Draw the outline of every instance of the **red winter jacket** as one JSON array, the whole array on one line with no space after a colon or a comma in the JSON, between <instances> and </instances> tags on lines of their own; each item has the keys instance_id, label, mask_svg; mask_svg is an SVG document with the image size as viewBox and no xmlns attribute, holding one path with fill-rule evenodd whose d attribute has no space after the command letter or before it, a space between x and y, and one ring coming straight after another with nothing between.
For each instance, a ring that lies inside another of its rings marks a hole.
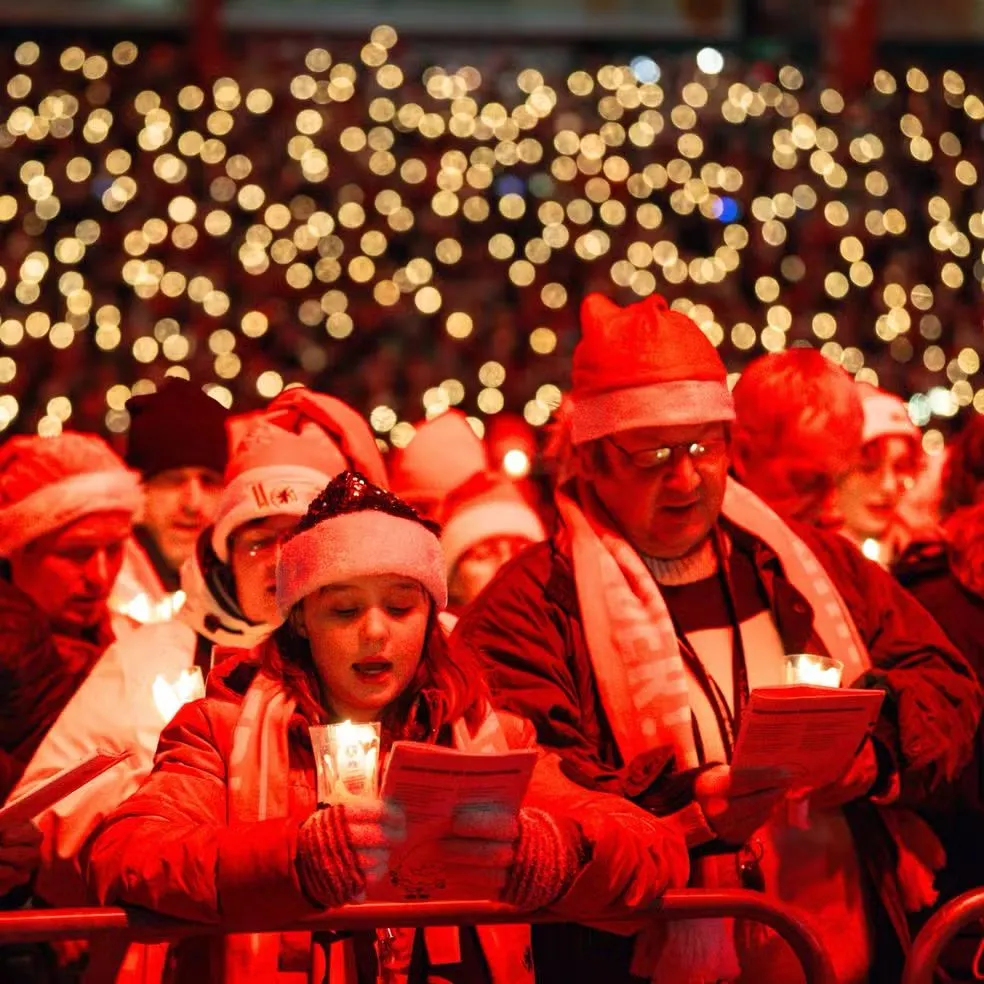
<instances>
[{"instance_id":1,"label":"red winter jacket","mask_svg":"<svg viewBox=\"0 0 984 984\"><path fill-rule=\"evenodd\" d=\"M571 561L555 541L530 547L503 569L460 620L450 641L451 653L481 659L488 668L494 704L533 721L541 746L560 753L566 773L589 787L617 793L664 817L684 807L693 797L693 774L676 774L672 754L659 747L631 762L621 761L597 688L582 626ZM969 760L980 710L980 691L974 674L927 612L888 575L842 538L790 522L790 527L809 546L841 593L874 664L865 680L844 682L888 691L876 735L899 775L902 805L917 807ZM746 552L755 566L787 653L810 651L813 614L808 602L786 579L776 556L763 542L724 521L736 549ZM875 808L866 802L850 805L849 822L898 935L907 938L905 911L889 874L895 864ZM540 935L567 958L564 973L569 980L587 980L603 972L611 982L619 979L613 947L628 960L630 952L621 944L571 929L557 941L560 930L543 929ZM591 967L595 954L604 954L604 966Z\"/></svg>"},{"instance_id":2,"label":"red winter jacket","mask_svg":"<svg viewBox=\"0 0 984 984\"><path fill-rule=\"evenodd\" d=\"M282 927L318 913L304 896L295 867L299 826L316 807L316 786L307 719L297 713L289 725L289 757L290 817L243 824L229 824L227 774L232 739L243 698L258 668L257 663L231 659L210 675L208 697L183 708L162 735L154 770L141 789L103 822L83 852L90 882L101 903L134 905L171 916L222 925L228 929ZM688 865L684 843L662 823L619 798L584 790L561 775L555 756L544 756L537 765L525 804L577 819L588 842L590 859L568 894L554 907L570 919L600 917L608 910L623 912L626 905L646 905L670 886L686 884ZM513 747L525 747L533 741L531 727L505 715L506 738ZM187 981L205 982L200 966L187 966ZM486 953L491 966L497 955Z\"/></svg>"}]
</instances>

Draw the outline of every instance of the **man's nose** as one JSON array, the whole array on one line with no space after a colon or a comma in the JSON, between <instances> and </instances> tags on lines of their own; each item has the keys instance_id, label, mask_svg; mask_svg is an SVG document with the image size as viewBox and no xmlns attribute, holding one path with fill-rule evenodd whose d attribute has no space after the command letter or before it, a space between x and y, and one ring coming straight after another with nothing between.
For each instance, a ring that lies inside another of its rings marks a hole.
<instances>
[{"instance_id":1,"label":"man's nose","mask_svg":"<svg viewBox=\"0 0 984 984\"><path fill-rule=\"evenodd\" d=\"M197 475L186 480L182 487L182 504L189 510L197 511L202 507L204 496L201 480Z\"/></svg>"}]
</instances>

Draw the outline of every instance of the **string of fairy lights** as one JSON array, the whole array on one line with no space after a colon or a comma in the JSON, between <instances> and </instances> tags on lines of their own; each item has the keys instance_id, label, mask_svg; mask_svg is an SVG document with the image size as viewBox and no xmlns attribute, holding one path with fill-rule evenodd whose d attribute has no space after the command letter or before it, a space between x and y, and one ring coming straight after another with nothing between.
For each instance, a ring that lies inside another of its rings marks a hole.
<instances>
[{"instance_id":1,"label":"string of fairy lights","mask_svg":"<svg viewBox=\"0 0 984 984\"><path fill-rule=\"evenodd\" d=\"M412 421L460 405L480 433L488 417L512 408L534 426L546 424L559 402L578 297L586 284L632 299L663 291L736 361L807 340L860 379L879 383L871 346L931 381L909 400L910 414L922 426L971 406L984 413L978 324L965 316L984 282L984 218L980 179L984 104L958 72L877 71L862 114L834 88L810 88L796 66L781 66L772 79L737 78L719 52L705 47L667 78L653 57L573 71L556 80L529 66L493 83L475 66L401 68L395 30L381 25L364 45L342 54L313 46L292 73L258 86L224 76L205 88L186 79L141 88L139 46L124 40L104 54L72 46L56 52L27 41L13 49L0 130L0 429L24 424L14 382L37 367L39 345L60 351L86 346L82 362L111 358L119 373L105 393L105 428L127 430L126 400L166 374L189 376L207 348L210 394L227 406L276 395L285 386L346 362L348 348L382 319L414 329L469 353L468 372L440 380L439 365L417 402L388 401L365 409L380 440L401 447L413 436ZM514 364L490 344L476 274L515 300L530 388L513 407L504 389ZM74 414L73 391L49 396L35 425L39 434L57 434ZM255 368L253 354L280 333L291 336L296 365ZM919 234L918 250L933 260L916 268L895 258ZM923 440L928 451L942 446L942 432L930 426ZM739 279L751 285L754 297L737 303ZM271 290L287 304L274 310L266 301ZM917 179L918 169L932 169L933 183ZM948 116L931 111L941 98Z\"/></svg>"}]
</instances>

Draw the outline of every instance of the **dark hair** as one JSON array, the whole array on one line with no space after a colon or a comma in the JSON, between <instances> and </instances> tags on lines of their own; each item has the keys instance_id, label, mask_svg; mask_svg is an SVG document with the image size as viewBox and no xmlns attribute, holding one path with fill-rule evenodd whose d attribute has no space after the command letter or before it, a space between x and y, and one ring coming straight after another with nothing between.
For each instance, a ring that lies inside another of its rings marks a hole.
<instances>
[{"instance_id":1,"label":"dark hair","mask_svg":"<svg viewBox=\"0 0 984 984\"><path fill-rule=\"evenodd\" d=\"M951 450L943 471L942 479L943 495L942 510L945 516L960 508L973 505L984 497L984 417L975 412L969 418L951 445Z\"/></svg>"},{"instance_id":2,"label":"dark hair","mask_svg":"<svg viewBox=\"0 0 984 984\"><path fill-rule=\"evenodd\" d=\"M471 724L478 721L486 704L488 693L480 668L470 656L459 653L452 659L446 637L432 605L421 655L414 678L395 702L385 709L382 718L383 732L394 738L406 737L421 738L435 733L462 717ZM300 604L274 635L273 667L300 696L309 716L321 717L318 678L309 641L296 630L294 623Z\"/></svg>"}]
</instances>

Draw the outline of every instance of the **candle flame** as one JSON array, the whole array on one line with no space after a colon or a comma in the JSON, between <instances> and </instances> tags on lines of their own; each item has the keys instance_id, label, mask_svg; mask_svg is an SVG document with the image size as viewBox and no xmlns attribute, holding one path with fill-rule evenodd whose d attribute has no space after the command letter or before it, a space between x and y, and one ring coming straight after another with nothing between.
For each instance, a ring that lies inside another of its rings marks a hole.
<instances>
[{"instance_id":1,"label":"candle flame","mask_svg":"<svg viewBox=\"0 0 984 984\"><path fill-rule=\"evenodd\" d=\"M829 687L835 689L840 687L843 666L838 661L810 654L798 654L787 659L787 683Z\"/></svg>"},{"instance_id":2,"label":"candle flame","mask_svg":"<svg viewBox=\"0 0 984 984\"><path fill-rule=\"evenodd\" d=\"M183 705L205 696L204 680L200 668L196 667L190 670L182 670L176 681L172 684L161 674L157 675L152 684L153 701L166 726L171 721Z\"/></svg>"}]
</instances>

